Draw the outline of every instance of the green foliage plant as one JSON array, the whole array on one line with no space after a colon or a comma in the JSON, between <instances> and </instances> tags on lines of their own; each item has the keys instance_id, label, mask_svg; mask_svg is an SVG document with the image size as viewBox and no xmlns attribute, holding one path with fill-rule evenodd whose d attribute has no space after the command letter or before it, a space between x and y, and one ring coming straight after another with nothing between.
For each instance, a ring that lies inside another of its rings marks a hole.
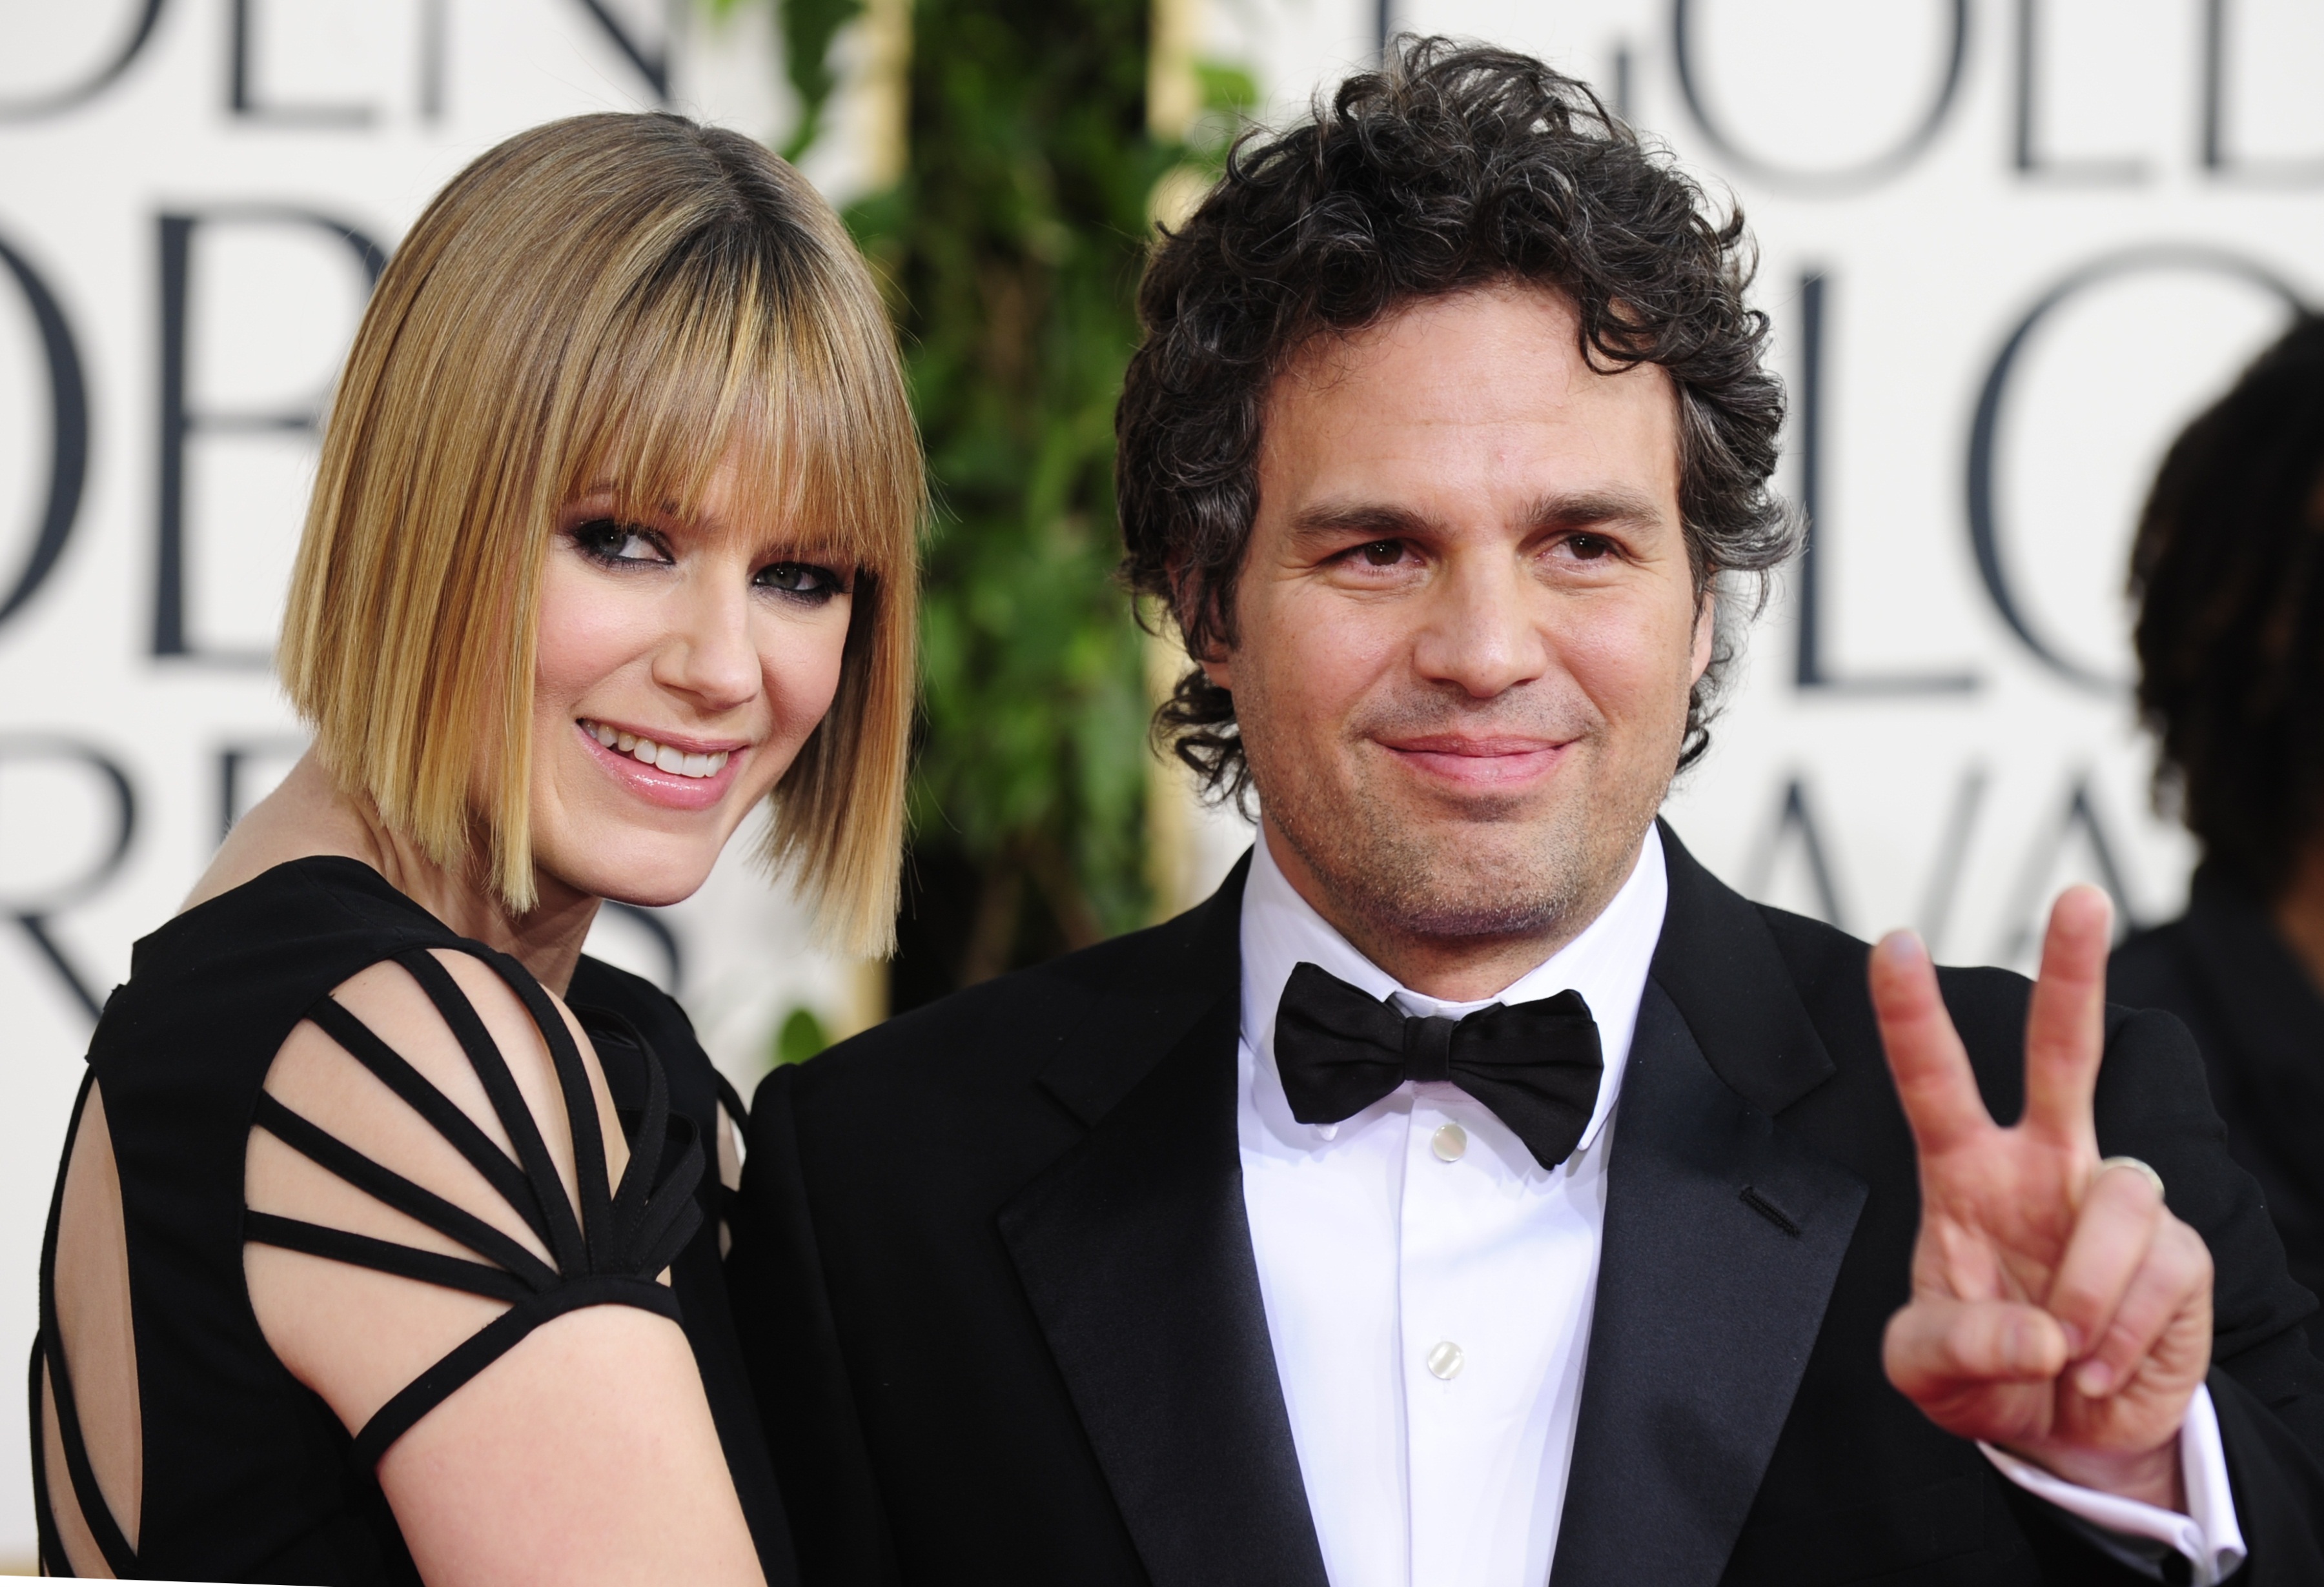
<instances>
[{"instance_id":1,"label":"green foliage plant","mask_svg":"<svg viewBox=\"0 0 2324 1587\"><path fill-rule=\"evenodd\" d=\"M1111 490L1112 409L1136 329L1131 298L1145 243L1147 194L1175 160L1147 131L1145 98L1150 17L1145 0L922 0L916 5L907 173L895 193L858 208L863 240L895 272L915 397L939 498L923 626L927 729L913 795L918 841L955 847L979 872L979 887L955 979L964 984L1011 967L1043 938L1073 948L1142 922L1148 910L1143 857L1147 703L1140 637L1111 573L1119 554ZM1028 902L1053 928L1025 920Z\"/></svg>"},{"instance_id":2,"label":"green foliage plant","mask_svg":"<svg viewBox=\"0 0 2324 1587\"><path fill-rule=\"evenodd\" d=\"M812 1009L798 1005L781 1023L775 1036L771 1059L774 1065L800 1063L822 1051L831 1044L829 1036L821 1020Z\"/></svg>"}]
</instances>

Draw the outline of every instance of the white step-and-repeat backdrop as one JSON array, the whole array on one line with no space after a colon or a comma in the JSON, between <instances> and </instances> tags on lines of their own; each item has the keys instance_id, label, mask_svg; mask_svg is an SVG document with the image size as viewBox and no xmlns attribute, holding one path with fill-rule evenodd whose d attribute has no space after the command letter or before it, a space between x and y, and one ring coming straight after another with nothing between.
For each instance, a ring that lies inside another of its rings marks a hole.
<instances>
[{"instance_id":1,"label":"white step-and-repeat backdrop","mask_svg":"<svg viewBox=\"0 0 2324 1587\"><path fill-rule=\"evenodd\" d=\"M1949 959L2022 961L2043 902L2068 879L2100 880L2141 920L2175 910L2191 856L2147 804L2148 755L2128 711L2123 569L2128 528L2161 446L2324 280L2324 8L2308 0L1212 0L1192 23L1208 56L1252 69L1278 112L1372 54L1383 26L1455 32L1533 50L1591 81L1749 214L1764 249L1759 290L1795 400L1784 483L1816 526L1811 558L1784 581L1758 627L1712 754L1674 796L1672 816L1707 862L1757 894L1864 931L1915 923ZM263 665L300 516L318 408L374 271L429 193L467 158L514 129L564 113L664 103L766 133L789 122L761 7L724 28L646 0L0 0L0 1347L29 1343L40 1220L94 1007L126 972L130 943L170 913L226 825L281 772L299 739ZM747 1078L784 1013L805 1004L843 1027L864 1017L863 976L815 954L788 904L736 867L678 910L608 918L604 949L679 988L721 1062ZM860 88L811 169L843 197L891 157L893 126L875 81ZM32 1551L20 1406L0 1396L0 1559ZM1187 886L1222 870L1243 829L1218 817L1199 822Z\"/></svg>"}]
</instances>

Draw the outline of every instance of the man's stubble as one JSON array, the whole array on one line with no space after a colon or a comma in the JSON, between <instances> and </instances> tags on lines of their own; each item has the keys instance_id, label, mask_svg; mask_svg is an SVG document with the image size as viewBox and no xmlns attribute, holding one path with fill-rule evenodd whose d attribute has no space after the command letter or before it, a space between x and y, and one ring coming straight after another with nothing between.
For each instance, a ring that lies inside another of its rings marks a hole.
<instances>
[{"instance_id":1,"label":"man's stubble","mask_svg":"<svg viewBox=\"0 0 2324 1587\"><path fill-rule=\"evenodd\" d=\"M1448 707L1441 698L1369 713L1351 724L1328 773L1277 750L1265 731L1245 734L1245 748L1267 821L1302 862L1325 896L1326 912L1360 949L1375 943L1465 944L1535 941L1545 959L1600 914L1627 879L1674 772L1682 723L1665 747L1620 746L1604 720L1558 729L1540 721L1517 721L1501 701L1490 720L1463 720L1470 729L1563 732L1580 730L1550 787L1529 794L1434 795L1402 777L1373 738L1375 732L1425 732L1462 720L1481 714ZM1249 702L1261 723L1267 715L1264 700Z\"/></svg>"}]
</instances>

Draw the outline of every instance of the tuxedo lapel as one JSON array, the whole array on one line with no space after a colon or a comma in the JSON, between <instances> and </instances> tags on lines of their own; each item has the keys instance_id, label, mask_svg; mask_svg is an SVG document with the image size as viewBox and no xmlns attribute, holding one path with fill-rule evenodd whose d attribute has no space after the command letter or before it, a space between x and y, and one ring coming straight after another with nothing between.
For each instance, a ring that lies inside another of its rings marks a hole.
<instances>
[{"instance_id":1,"label":"tuxedo lapel","mask_svg":"<svg viewBox=\"0 0 2324 1587\"><path fill-rule=\"evenodd\" d=\"M1774 1115L1832 1073L1833 1069L1757 911L1705 874L1665 828L1671 894L1665 931L1640 1010L1613 1130L1603 1250L1572 1469L1552 1577L1561 1585L1621 1580L1672 1587L1709 1587L1720 1578L1787 1417L1868 1190L1858 1178L1786 1137Z\"/></svg>"},{"instance_id":2,"label":"tuxedo lapel","mask_svg":"<svg viewBox=\"0 0 2324 1587\"><path fill-rule=\"evenodd\" d=\"M1241 870L1211 902L1181 965L1155 967L1155 984L1176 986L1178 995L1101 1006L1040 1079L1091 1131L1078 1145L1001 1209L999 1227L1138 1552L1157 1587L1323 1587L1325 1578L1274 1362L1242 1197L1235 1128Z\"/></svg>"}]
</instances>

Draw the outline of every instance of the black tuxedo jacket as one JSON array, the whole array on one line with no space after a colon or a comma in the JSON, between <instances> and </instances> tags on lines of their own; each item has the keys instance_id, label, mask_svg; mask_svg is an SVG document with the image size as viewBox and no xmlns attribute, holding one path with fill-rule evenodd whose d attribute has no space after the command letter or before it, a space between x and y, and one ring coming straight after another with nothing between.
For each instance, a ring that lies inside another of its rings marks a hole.
<instances>
[{"instance_id":1,"label":"black tuxedo jacket","mask_svg":"<svg viewBox=\"0 0 2324 1587\"><path fill-rule=\"evenodd\" d=\"M1275 1368L1241 1196L1235 1119L1241 867L1210 902L1178 919L898 1017L799 1069L777 1069L757 1094L731 1276L744 1342L809 1583L1003 1582L1069 1587L1323 1587L1325 1580ZM1918 1213L1914 1157L1868 1003L1865 945L1813 922L1751 904L1705 873L1665 828L1670 899L1614 1123L1604 1248L1570 1482L1552 1573L1556 1583L2002 1583L2135 1580L2000 1477L1972 1445L1938 1431L1885 1381L1880 1335L1905 1295ZM2151 1162L2217 1259L2215 1394L2256 1587L2324 1582L2324 1377L2299 1324L2315 1302L2292 1280L2254 1182L2227 1159L2194 1049L2175 1019L2115 1009L2096 1104L2102 1149ZM1998 970L1953 970L1942 986L1997 1118L2020 1111L2025 981Z\"/></svg>"}]
</instances>

